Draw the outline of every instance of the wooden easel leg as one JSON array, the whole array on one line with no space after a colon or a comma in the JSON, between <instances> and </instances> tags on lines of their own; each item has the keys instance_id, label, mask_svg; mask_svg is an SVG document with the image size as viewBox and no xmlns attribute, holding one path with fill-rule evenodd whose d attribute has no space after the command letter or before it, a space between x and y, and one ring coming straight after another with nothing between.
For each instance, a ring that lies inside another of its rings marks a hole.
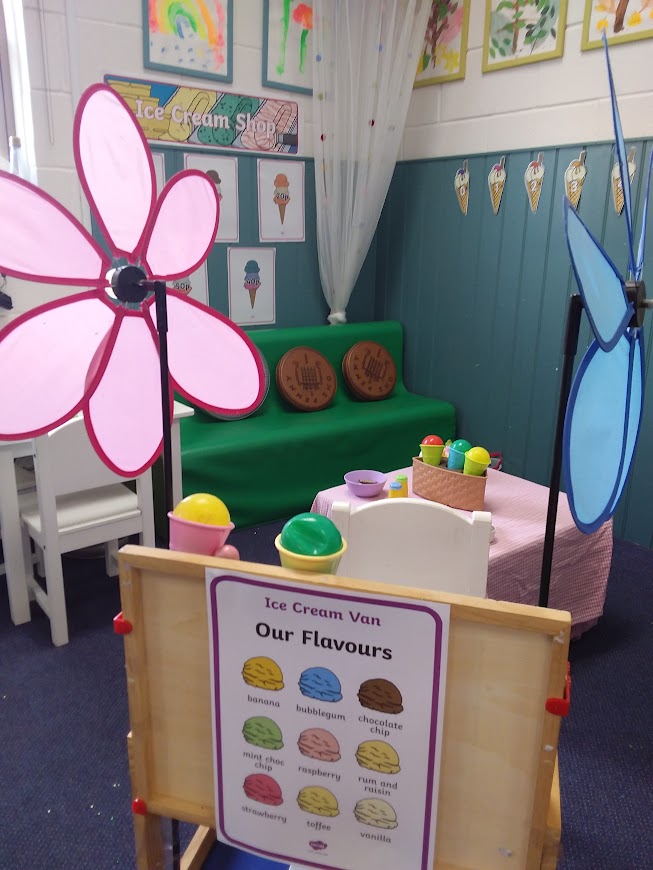
<instances>
[{"instance_id":1,"label":"wooden easel leg","mask_svg":"<svg viewBox=\"0 0 653 870\"><path fill-rule=\"evenodd\" d=\"M136 852L136 864L137 870L165 870L164 844L162 826L163 818L149 813L145 815L134 814L134 825Z\"/></svg>"},{"instance_id":2,"label":"wooden easel leg","mask_svg":"<svg viewBox=\"0 0 653 870\"><path fill-rule=\"evenodd\" d=\"M202 867L213 845L216 841L216 834L215 830L204 826L199 826L181 859L181 870L201 870Z\"/></svg>"}]
</instances>

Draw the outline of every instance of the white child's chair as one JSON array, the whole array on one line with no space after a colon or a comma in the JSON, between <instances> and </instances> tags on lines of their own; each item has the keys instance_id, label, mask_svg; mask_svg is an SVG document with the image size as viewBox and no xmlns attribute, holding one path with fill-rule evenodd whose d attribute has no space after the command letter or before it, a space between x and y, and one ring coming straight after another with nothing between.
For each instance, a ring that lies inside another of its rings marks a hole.
<instances>
[{"instance_id":1,"label":"white child's chair","mask_svg":"<svg viewBox=\"0 0 653 870\"><path fill-rule=\"evenodd\" d=\"M125 485L125 479L111 471L97 456L88 437L82 416L77 416L51 432L34 439L34 462L37 492L20 498L20 509L26 579L32 595L50 619L52 643L58 647L68 642L68 629L61 557L63 553L104 543L108 543L107 574L117 575L116 555L119 538L139 534L142 545L155 546L152 480L149 470L136 479L136 493ZM37 581L31 570L30 538L43 550L47 593Z\"/></svg>"},{"instance_id":2,"label":"white child's chair","mask_svg":"<svg viewBox=\"0 0 653 870\"><path fill-rule=\"evenodd\" d=\"M338 568L338 575L385 582L406 586L482 597L486 596L489 550L492 525L490 512L476 511L469 516L439 503L413 498L392 498L353 508L348 502L333 502L332 519L348 545Z\"/></svg>"}]
</instances>

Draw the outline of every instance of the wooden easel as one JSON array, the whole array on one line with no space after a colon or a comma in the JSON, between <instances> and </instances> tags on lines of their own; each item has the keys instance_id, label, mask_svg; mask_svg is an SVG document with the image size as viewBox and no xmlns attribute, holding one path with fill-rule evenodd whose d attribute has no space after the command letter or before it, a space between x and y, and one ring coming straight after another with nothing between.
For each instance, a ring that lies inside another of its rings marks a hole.
<instances>
[{"instance_id":1,"label":"wooden easel","mask_svg":"<svg viewBox=\"0 0 653 870\"><path fill-rule=\"evenodd\" d=\"M207 567L296 582L300 586L332 584L335 588L440 602L451 606L447 681L434 870L455 870L472 867L504 870L508 856L512 870L555 870L560 838L560 799L556 760L560 717L546 710L547 699L562 699L565 690L571 618L566 612L343 578L306 574L269 566L128 546L119 552L122 611L115 628L124 635L131 731L128 740L138 870L164 870L162 819L174 818L200 826L181 863L184 870L200 868L215 838L209 646L205 577Z\"/></svg>"}]
</instances>

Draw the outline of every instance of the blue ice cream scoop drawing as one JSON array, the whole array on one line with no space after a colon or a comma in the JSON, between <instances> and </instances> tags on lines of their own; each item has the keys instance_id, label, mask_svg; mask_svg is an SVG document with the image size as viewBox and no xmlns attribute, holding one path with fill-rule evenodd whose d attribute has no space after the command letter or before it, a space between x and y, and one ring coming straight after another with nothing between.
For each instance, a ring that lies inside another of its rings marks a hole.
<instances>
[{"instance_id":1,"label":"blue ice cream scoop drawing","mask_svg":"<svg viewBox=\"0 0 653 870\"><path fill-rule=\"evenodd\" d=\"M337 702L342 699L341 686L339 679L331 670L321 667L309 668L302 672L299 682L299 687L302 694L308 698L330 702Z\"/></svg>"}]
</instances>

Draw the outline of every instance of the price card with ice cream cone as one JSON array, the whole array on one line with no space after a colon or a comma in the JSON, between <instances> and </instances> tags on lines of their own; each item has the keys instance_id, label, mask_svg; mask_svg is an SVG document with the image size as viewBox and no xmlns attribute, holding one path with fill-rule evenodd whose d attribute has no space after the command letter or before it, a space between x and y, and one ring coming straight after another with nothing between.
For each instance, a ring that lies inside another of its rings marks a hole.
<instances>
[{"instance_id":1,"label":"price card with ice cream cone","mask_svg":"<svg viewBox=\"0 0 653 870\"><path fill-rule=\"evenodd\" d=\"M454 178L454 187L460 208L463 215L467 215L469 196L469 190L470 176L468 168L468 161L464 160L461 168L458 169Z\"/></svg>"},{"instance_id":2,"label":"price card with ice cream cone","mask_svg":"<svg viewBox=\"0 0 653 870\"><path fill-rule=\"evenodd\" d=\"M301 586L278 579L207 569L207 591L212 677L216 818L219 838L237 847L281 861L322 868L393 870L400 866L428 870L433 867L450 609L447 605L378 594L371 596L321 585Z\"/></svg>"},{"instance_id":3,"label":"price card with ice cream cone","mask_svg":"<svg viewBox=\"0 0 653 870\"><path fill-rule=\"evenodd\" d=\"M496 216L498 214L507 176L505 168L505 156L502 156L498 164L494 164L488 176L488 185L493 211Z\"/></svg>"},{"instance_id":4,"label":"price card with ice cream cone","mask_svg":"<svg viewBox=\"0 0 653 870\"><path fill-rule=\"evenodd\" d=\"M303 161L271 160L259 159L258 164L259 228L259 238L263 242L305 241L304 182L304 165Z\"/></svg>"},{"instance_id":5,"label":"price card with ice cream cone","mask_svg":"<svg viewBox=\"0 0 653 870\"><path fill-rule=\"evenodd\" d=\"M537 159L529 163L524 175L524 181L528 196L531 212L536 213L541 193L545 169L543 162L543 154L539 153Z\"/></svg>"},{"instance_id":6,"label":"price card with ice cream cone","mask_svg":"<svg viewBox=\"0 0 653 870\"><path fill-rule=\"evenodd\" d=\"M586 151L582 150L578 158L571 161L565 173L565 193L575 210L578 207L583 186L587 175L587 170L585 165Z\"/></svg>"}]
</instances>

